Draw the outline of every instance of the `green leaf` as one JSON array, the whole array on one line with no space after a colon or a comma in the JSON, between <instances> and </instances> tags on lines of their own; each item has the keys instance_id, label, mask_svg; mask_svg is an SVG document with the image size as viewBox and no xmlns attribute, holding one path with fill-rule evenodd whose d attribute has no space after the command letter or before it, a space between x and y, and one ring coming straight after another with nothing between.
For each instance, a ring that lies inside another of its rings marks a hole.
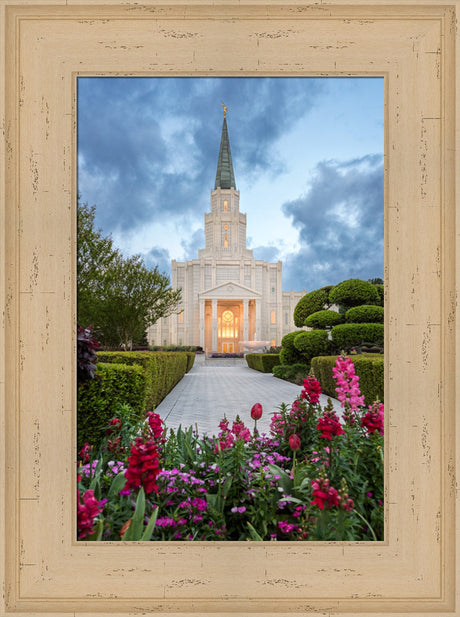
<instances>
[{"instance_id":1,"label":"green leaf","mask_svg":"<svg viewBox=\"0 0 460 617\"><path fill-rule=\"evenodd\" d=\"M103 518L98 519L98 520L94 530L92 534L85 539L88 541L99 541L101 540L104 527L104 523Z\"/></svg>"},{"instance_id":2,"label":"green leaf","mask_svg":"<svg viewBox=\"0 0 460 617\"><path fill-rule=\"evenodd\" d=\"M257 532L250 522L247 522L249 533L252 540L259 541L263 541L263 539Z\"/></svg>"},{"instance_id":3,"label":"green leaf","mask_svg":"<svg viewBox=\"0 0 460 617\"><path fill-rule=\"evenodd\" d=\"M142 535L144 523L145 505L145 493L143 487L141 487L136 502L135 511L131 523L130 527L131 533L131 540L135 541L140 539Z\"/></svg>"},{"instance_id":4,"label":"green leaf","mask_svg":"<svg viewBox=\"0 0 460 617\"><path fill-rule=\"evenodd\" d=\"M292 490L293 482L288 474L284 470L277 466L270 463L268 466L271 472L275 475L279 475L278 483L284 491L285 493L289 494Z\"/></svg>"},{"instance_id":5,"label":"green leaf","mask_svg":"<svg viewBox=\"0 0 460 617\"><path fill-rule=\"evenodd\" d=\"M119 492L124 488L126 482L125 471L118 473L112 481L112 483L108 492L108 496L109 502L111 497L117 497Z\"/></svg>"},{"instance_id":6,"label":"green leaf","mask_svg":"<svg viewBox=\"0 0 460 617\"><path fill-rule=\"evenodd\" d=\"M156 522L158 516L159 508L157 507L152 514L143 534L141 538L141 541L150 541L151 539Z\"/></svg>"}]
</instances>

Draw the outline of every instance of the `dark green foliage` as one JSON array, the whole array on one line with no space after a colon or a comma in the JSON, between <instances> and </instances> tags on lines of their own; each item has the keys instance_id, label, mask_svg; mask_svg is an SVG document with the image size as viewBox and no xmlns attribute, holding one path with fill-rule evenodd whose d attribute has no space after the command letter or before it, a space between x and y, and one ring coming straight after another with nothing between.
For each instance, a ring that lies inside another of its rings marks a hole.
<instances>
[{"instance_id":1,"label":"dark green foliage","mask_svg":"<svg viewBox=\"0 0 460 617\"><path fill-rule=\"evenodd\" d=\"M360 377L359 384L361 392L364 396L366 405L370 405L377 399L384 403L384 359L382 355L370 355L354 355L350 356L353 360L355 367L355 372ZM315 376L320 382L323 393L334 398L337 398L336 387L336 381L334 380L332 370L336 362L337 356L322 356L313 359L311 365L312 370Z\"/></svg>"},{"instance_id":2,"label":"dark green foliage","mask_svg":"<svg viewBox=\"0 0 460 617\"><path fill-rule=\"evenodd\" d=\"M349 279L340 283L331 289L329 296L330 303L342 306L348 309L352 307L364 304L379 304L380 298L376 286L366 281L358 279Z\"/></svg>"},{"instance_id":3,"label":"dark green foliage","mask_svg":"<svg viewBox=\"0 0 460 617\"><path fill-rule=\"evenodd\" d=\"M355 347L359 347L364 343L370 343L378 346L382 346L384 342L384 325L375 323L348 323L337 325L332 329L331 334L333 343L338 351L349 351Z\"/></svg>"},{"instance_id":4,"label":"dark green foliage","mask_svg":"<svg viewBox=\"0 0 460 617\"><path fill-rule=\"evenodd\" d=\"M182 345L169 345L163 346L157 345L153 345L149 347L149 351L160 351L171 352L175 351L184 352L191 352L202 351L202 348L198 346Z\"/></svg>"},{"instance_id":5,"label":"dark green foliage","mask_svg":"<svg viewBox=\"0 0 460 617\"><path fill-rule=\"evenodd\" d=\"M361 305L359 306L353 307L348 310L345 315L346 321L350 323L383 323L384 319L384 309L382 306L370 305Z\"/></svg>"},{"instance_id":6,"label":"dark green foliage","mask_svg":"<svg viewBox=\"0 0 460 617\"><path fill-rule=\"evenodd\" d=\"M145 372L141 366L128 366L124 364L109 364L98 362L98 374L101 379L87 380L78 387L77 441L79 450L87 442L98 448L104 435L103 429L114 416L114 409L121 404L128 404L139 418L143 418L146 395L146 383Z\"/></svg>"},{"instance_id":7,"label":"dark green foliage","mask_svg":"<svg viewBox=\"0 0 460 617\"><path fill-rule=\"evenodd\" d=\"M304 361L301 353L297 350L294 344L294 340L297 335L304 331L298 330L287 334L283 337L281 342L282 344L280 354L280 363L284 365L288 365Z\"/></svg>"},{"instance_id":8,"label":"dark green foliage","mask_svg":"<svg viewBox=\"0 0 460 617\"><path fill-rule=\"evenodd\" d=\"M307 317L314 313L330 306L329 293L333 286L325 286L325 287L309 292L299 300L294 310L294 322L297 327L301 327L305 325L305 321Z\"/></svg>"},{"instance_id":9,"label":"dark green foliage","mask_svg":"<svg viewBox=\"0 0 460 617\"><path fill-rule=\"evenodd\" d=\"M289 381L298 385L302 385L304 380L308 375L310 369L310 365L301 363L296 363L291 365L278 365L273 367L272 371L275 377Z\"/></svg>"},{"instance_id":10,"label":"dark green foliage","mask_svg":"<svg viewBox=\"0 0 460 617\"><path fill-rule=\"evenodd\" d=\"M376 284L375 286L379 295L379 302L377 303L378 305L383 307L384 305L384 288L383 284Z\"/></svg>"},{"instance_id":11,"label":"dark green foliage","mask_svg":"<svg viewBox=\"0 0 460 617\"><path fill-rule=\"evenodd\" d=\"M255 370L265 373L271 373L274 366L279 364L279 354L269 353L250 353L245 355L246 360L249 367Z\"/></svg>"},{"instance_id":12,"label":"dark green foliage","mask_svg":"<svg viewBox=\"0 0 460 617\"><path fill-rule=\"evenodd\" d=\"M295 347L302 356L303 363L310 363L312 358L319 355L330 353L330 343L328 337L328 333L324 330L313 330L311 331L306 331L302 332L295 337L294 342Z\"/></svg>"},{"instance_id":13,"label":"dark green foliage","mask_svg":"<svg viewBox=\"0 0 460 617\"><path fill-rule=\"evenodd\" d=\"M77 326L77 379L78 385L88 379L93 379L97 376L95 375L97 358L96 351L99 347L99 343L92 335L92 325L85 329L81 326Z\"/></svg>"},{"instance_id":14,"label":"dark green foliage","mask_svg":"<svg viewBox=\"0 0 460 617\"><path fill-rule=\"evenodd\" d=\"M327 327L332 327L340 323L343 323L344 319L343 315L333 310L320 310L308 316L305 321L305 326L312 328L319 329L324 329Z\"/></svg>"},{"instance_id":15,"label":"dark green foliage","mask_svg":"<svg viewBox=\"0 0 460 617\"><path fill-rule=\"evenodd\" d=\"M186 353L185 351L187 358L187 363L186 372L188 373L190 371L194 364L195 358L195 352L187 351Z\"/></svg>"},{"instance_id":16,"label":"dark green foliage","mask_svg":"<svg viewBox=\"0 0 460 617\"><path fill-rule=\"evenodd\" d=\"M186 353L178 352L158 352L143 351L139 352L104 352L97 354L100 360L106 362L111 362L122 363L130 365L139 365L144 368L146 377L146 385L147 393L145 407L146 411L153 410L182 378L186 372L188 360Z\"/></svg>"}]
</instances>

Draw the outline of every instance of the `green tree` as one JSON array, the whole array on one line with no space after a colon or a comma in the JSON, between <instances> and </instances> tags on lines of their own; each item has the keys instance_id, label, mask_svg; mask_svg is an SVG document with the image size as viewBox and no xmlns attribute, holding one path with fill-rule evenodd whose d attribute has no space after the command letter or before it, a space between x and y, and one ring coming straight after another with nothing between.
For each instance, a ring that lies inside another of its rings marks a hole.
<instances>
[{"instance_id":1,"label":"green tree","mask_svg":"<svg viewBox=\"0 0 460 617\"><path fill-rule=\"evenodd\" d=\"M101 321L100 326L104 342L113 345L123 344L126 349L131 349L133 344L141 340L147 328L162 317L166 317L177 311L181 298L181 290L172 290L167 276L159 272L157 267L150 269L145 266L141 257L137 255L126 259L118 257L108 270L102 280L100 315Z\"/></svg>"},{"instance_id":2,"label":"green tree","mask_svg":"<svg viewBox=\"0 0 460 617\"><path fill-rule=\"evenodd\" d=\"M172 290L168 276L159 272L156 266L152 269L146 267L140 255L124 258L119 250L114 247L112 238L102 236L102 230L94 230L95 207L78 204L77 280L78 322L85 325L93 324L98 337L104 345L124 345L126 349L131 349L133 345L143 339L146 329L160 318L168 316L177 311L181 298L181 290Z\"/></svg>"}]
</instances>

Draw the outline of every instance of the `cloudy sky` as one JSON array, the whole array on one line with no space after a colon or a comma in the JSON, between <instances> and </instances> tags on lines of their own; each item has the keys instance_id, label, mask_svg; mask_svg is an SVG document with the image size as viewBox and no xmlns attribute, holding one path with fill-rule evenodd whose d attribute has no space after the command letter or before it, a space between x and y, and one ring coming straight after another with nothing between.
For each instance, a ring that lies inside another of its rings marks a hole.
<instances>
[{"instance_id":1,"label":"cloudy sky","mask_svg":"<svg viewBox=\"0 0 460 617\"><path fill-rule=\"evenodd\" d=\"M125 255L141 254L148 266L158 265L161 271L170 274L170 259L193 259L204 245L204 213L210 211L210 192L214 185L223 119L221 100L228 106L227 119L236 183L240 193L240 210L247 214L248 248L253 248L255 258L283 262L283 290L311 290L349 278L383 278L383 204L384 86L382 78L92 78L78 79L78 189L82 202L96 206L96 224Z\"/></svg>"}]
</instances>

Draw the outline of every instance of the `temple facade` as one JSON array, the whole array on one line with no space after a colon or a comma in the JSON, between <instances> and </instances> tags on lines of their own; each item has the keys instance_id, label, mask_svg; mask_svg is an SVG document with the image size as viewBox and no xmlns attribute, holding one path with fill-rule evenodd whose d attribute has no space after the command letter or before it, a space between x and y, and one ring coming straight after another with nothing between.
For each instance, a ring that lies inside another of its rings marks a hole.
<instances>
[{"instance_id":1,"label":"temple facade","mask_svg":"<svg viewBox=\"0 0 460 617\"><path fill-rule=\"evenodd\" d=\"M306 292L282 292L282 261L274 263L255 259L252 250L247 248L246 237L247 214L240 212L240 194L236 187L227 124L225 108L215 183L211 195L211 211L204 214L205 247L199 250L197 258L186 262L172 261L171 285L175 289L182 288L182 302L179 313L159 320L148 329L148 342L153 345L199 345L207 352L233 353L270 346L280 345L283 335L296 329L293 320L293 311L298 301Z\"/></svg>"}]
</instances>

